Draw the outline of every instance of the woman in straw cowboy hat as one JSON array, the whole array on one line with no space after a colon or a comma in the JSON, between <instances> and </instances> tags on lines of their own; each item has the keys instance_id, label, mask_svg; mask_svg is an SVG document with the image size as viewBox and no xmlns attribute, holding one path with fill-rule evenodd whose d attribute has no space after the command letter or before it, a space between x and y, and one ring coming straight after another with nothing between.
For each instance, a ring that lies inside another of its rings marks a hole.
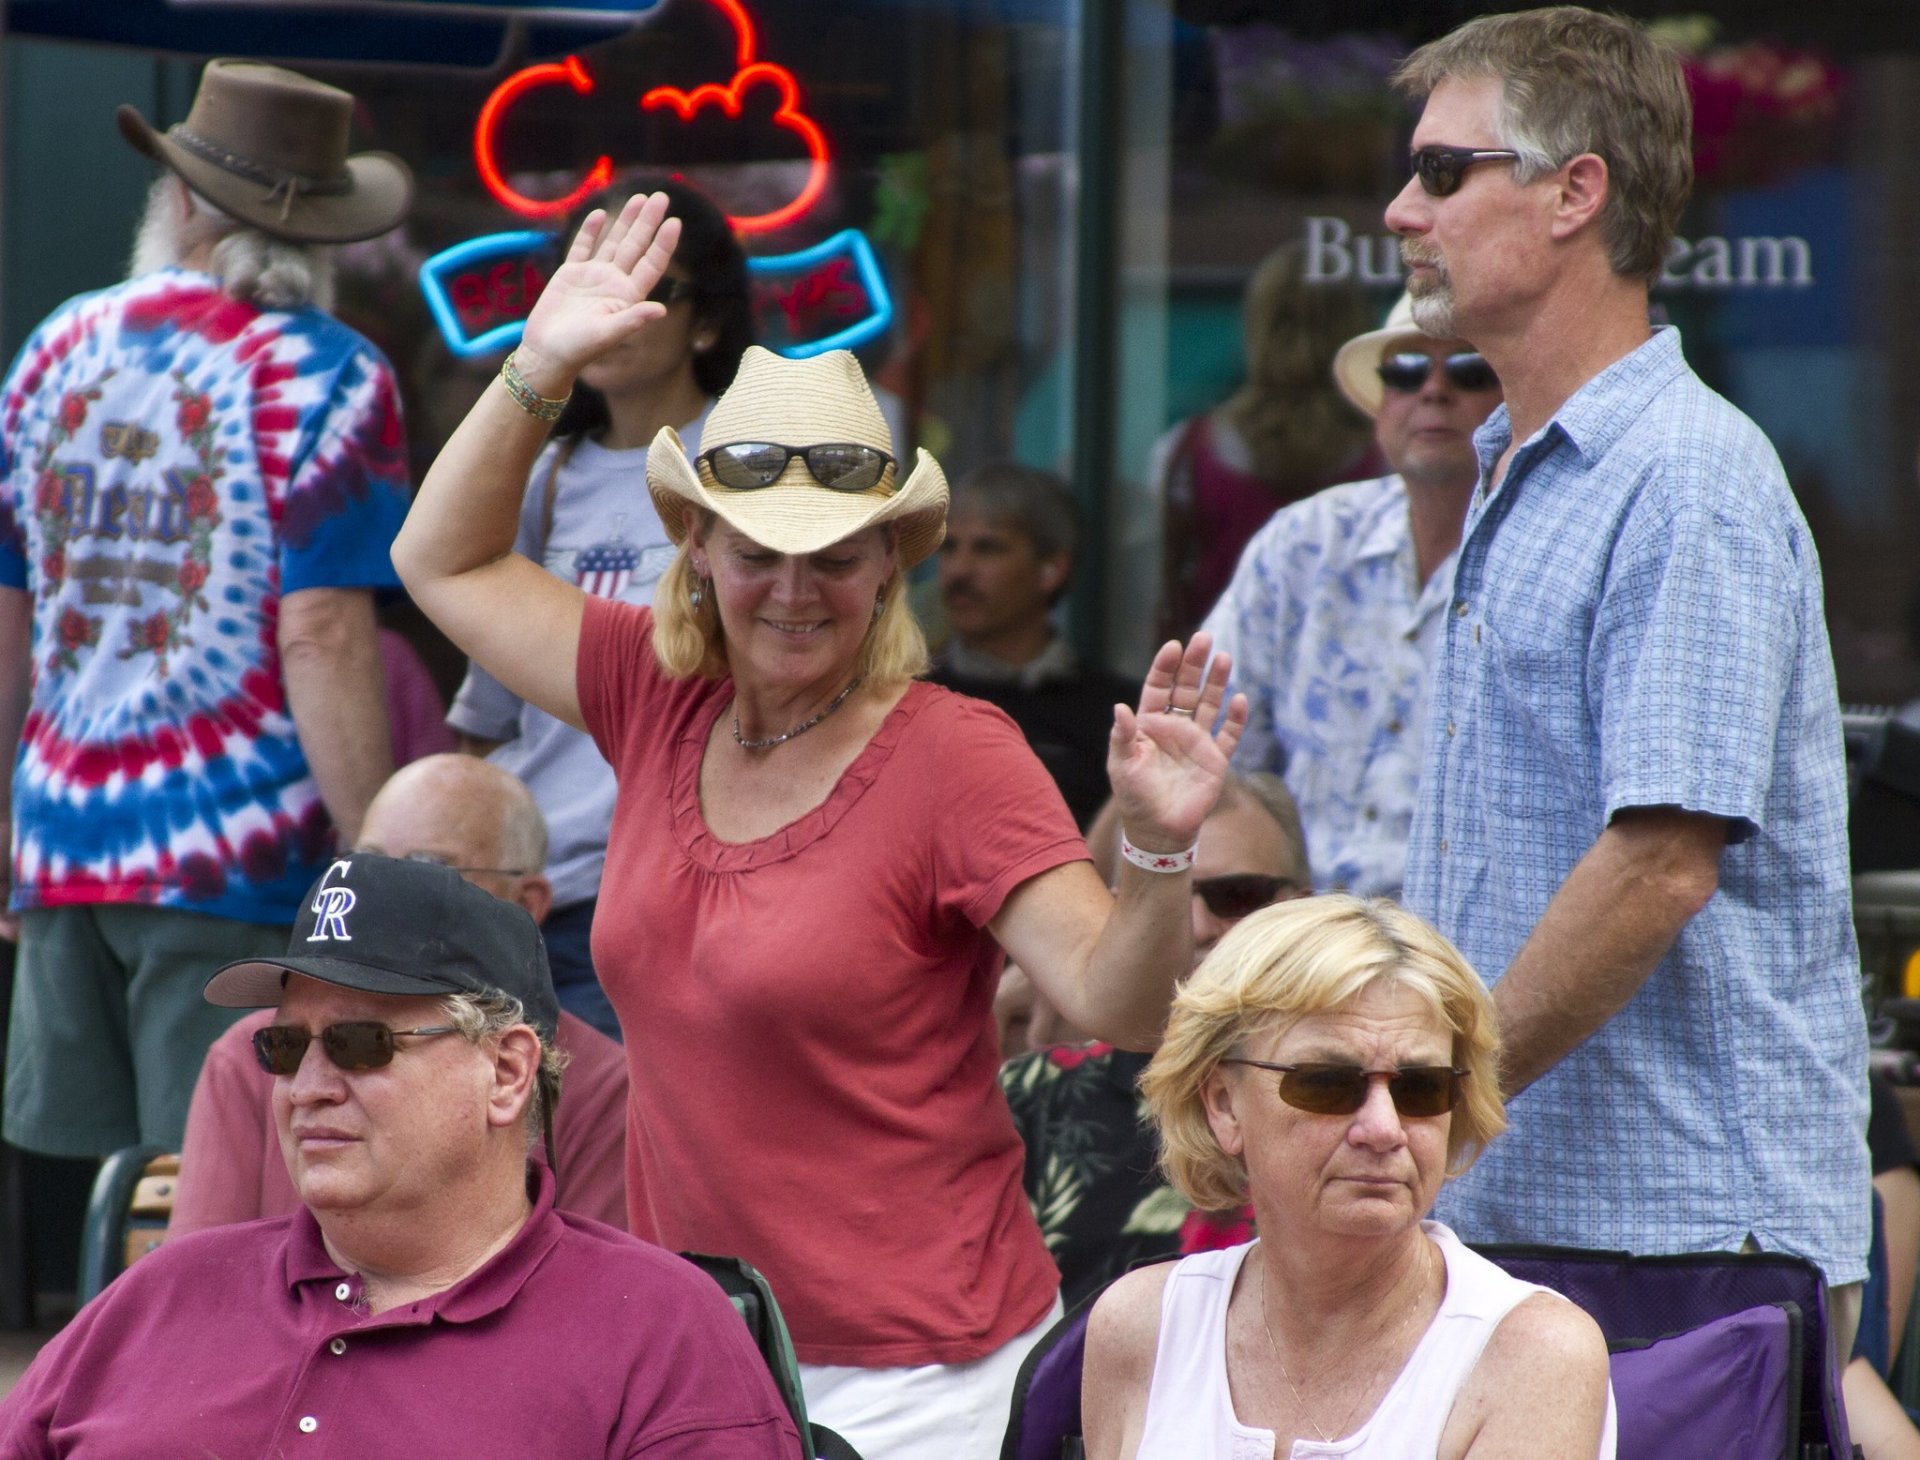
<instances>
[{"instance_id":1,"label":"woman in straw cowboy hat","mask_svg":"<svg viewBox=\"0 0 1920 1460\"><path fill-rule=\"evenodd\" d=\"M630 1061L629 1208L636 1231L665 1245L745 1256L768 1275L790 1322L816 1416L841 1429L867 1457L996 1455L1017 1362L1057 1306L1057 1278L1021 1191L1022 1152L997 1086L991 995L1003 947L1080 1027L1136 1048L1157 1040L1176 972L1189 967L1191 850L1246 716L1238 698L1221 714L1227 665L1208 666L1205 640L1159 651L1136 709L1117 706L1108 762L1130 857L1116 898L1100 882L1054 785L1004 715L921 681L926 649L904 600L903 576L942 540L948 488L926 452L905 472L858 365L844 352L791 362L754 348L709 417L697 462L663 429L648 456L648 488L679 549L648 610L591 598L510 553L520 488L552 415L586 364L662 314L646 297L668 265L679 231L660 195L588 219L527 322L522 344L435 461L393 555L409 590L453 640L524 698L593 733L620 784L594 940L597 967L624 1026Z\"/></svg>"}]
</instances>

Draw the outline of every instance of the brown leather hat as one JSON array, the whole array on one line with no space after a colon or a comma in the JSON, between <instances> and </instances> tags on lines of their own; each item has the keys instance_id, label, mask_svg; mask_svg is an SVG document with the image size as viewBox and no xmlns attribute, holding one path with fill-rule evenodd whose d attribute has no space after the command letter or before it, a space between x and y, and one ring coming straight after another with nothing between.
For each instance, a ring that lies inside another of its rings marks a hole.
<instances>
[{"instance_id":1,"label":"brown leather hat","mask_svg":"<svg viewBox=\"0 0 1920 1460\"><path fill-rule=\"evenodd\" d=\"M188 119L160 134L131 105L118 107L115 120L128 143L181 176L193 190L229 216L271 235L299 242L348 242L379 236L401 221L411 204L413 182L406 164L388 152L347 153L354 98L347 92L278 67L241 59L217 59L207 62Z\"/></svg>"}]
</instances>

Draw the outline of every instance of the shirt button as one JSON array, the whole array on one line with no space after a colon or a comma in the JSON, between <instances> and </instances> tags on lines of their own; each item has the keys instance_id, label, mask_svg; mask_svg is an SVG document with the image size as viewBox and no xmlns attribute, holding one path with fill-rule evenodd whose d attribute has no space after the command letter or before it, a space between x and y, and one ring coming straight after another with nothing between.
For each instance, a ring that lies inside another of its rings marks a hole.
<instances>
[{"instance_id":1,"label":"shirt button","mask_svg":"<svg viewBox=\"0 0 1920 1460\"><path fill-rule=\"evenodd\" d=\"M1440 854L1445 855L1449 853L1449 840L1443 837L1439 843L1439 850Z\"/></svg>"},{"instance_id":2,"label":"shirt button","mask_svg":"<svg viewBox=\"0 0 1920 1460\"><path fill-rule=\"evenodd\" d=\"M1456 727L1454 721L1448 720L1446 727L1446 734L1450 739L1455 737L1456 732Z\"/></svg>"},{"instance_id":3,"label":"shirt button","mask_svg":"<svg viewBox=\"0 0 1920 1460\"><path fill-rule=\"evenodd\" d=\"M335 1297L342 1302L348 1301L351 1296L351 1285L346 1282L342 1282L335 1288Z\"/></svg>"},{"instance_id":4,"label":"shirt button","mask_svg":"<svg viewBox=\"0 0 1920 1460\"><path fill-rule=\"evenodd\" d=\"M1481 641L1481 625L1477 622L1473 628L1473 641L1477 647Z\"/></svg>"},{"instance_id":5,"label":"shirt button","mask_svg":"<svg viewBox=\"0 0 1920 1460\"><path fill-rule=\"evenodd\" d=\"M1378 812L1376 807L1372 806L1367 806L1364 810L1363 815L1365 820L1369 822L1375 822L1378 818Z\"/></svg>"},{"instance_id":6,"label":"shirt button","mask_svg":"<svg viewBox=\"0 0 1920 1460\"><path fill-rule=\"evenodd\" d=\"M310 1415L301 1418L298 1423L299 1430L303 1433L310 1434L316 1431L319 1423L316 1417Z\"/></svg>"},{"instance_id":7,"label":"shirt button","mask_svg":"<svg viewBox=\"0 0 1920 1460\"><path fill-rule=\"evenodd\" d=\"M344 1338L336 1337L329 1342L329 1351L335 1355L341 1355L346 1352L347 1344Z\"/></svg>"},{"instance_id":8,"label":"shirt button","mask_svg":"<svg viewBox=\"0 0 1920 1460\"><path fill-rule=\"evenodd\" d=\"M1453 606L1457 617L1464 618L1467 616L1470 610L1469 603L1465 600L1460 600Z\"/></svg>"},{"instance_id":9,"label":"shirt button","mask_svg":"<svg viewBox=\"0 0 1920 1460\"><path fill-rule=\"evenodd\" d=\"M1388 722L1386 729L1389 734L1398 735L1402 733L1404 729L1402 721L1397 718Z\"/></svg>"}]
</instances>

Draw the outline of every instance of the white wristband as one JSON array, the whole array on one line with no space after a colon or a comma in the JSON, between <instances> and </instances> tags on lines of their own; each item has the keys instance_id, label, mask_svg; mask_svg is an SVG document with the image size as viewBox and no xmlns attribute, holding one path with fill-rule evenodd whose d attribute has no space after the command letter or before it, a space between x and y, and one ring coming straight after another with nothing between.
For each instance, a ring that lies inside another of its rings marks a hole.
<instances>
[{"instance_id":1,"label":"white wristband","mask_svg":"<svg viewBox=\"0 0 1920 1460\"><path fill-rule=\"evenodd\" d=\"M1189 871L1195 864L1198 843L1182 851L1163 853L1145 851L1133 845L1122 828L1120 832L1120 851L1126 861L1145 871L1164 874L1176 874Z\"/></svg>"}]
</instances>

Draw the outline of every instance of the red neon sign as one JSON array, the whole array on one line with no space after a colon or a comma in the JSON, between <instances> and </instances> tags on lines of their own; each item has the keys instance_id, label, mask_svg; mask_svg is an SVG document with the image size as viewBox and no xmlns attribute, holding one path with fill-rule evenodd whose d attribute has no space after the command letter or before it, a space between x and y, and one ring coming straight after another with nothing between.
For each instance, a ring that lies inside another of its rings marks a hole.
<instances>
[{"instance_id":1,"label":"red neon sign","mask_svg":"<svg viewBox=\"0 0 1920 1460\"><path fill-rule=\"evenodd\" d=\"M649 90L639 100L641 110L671 109L682 121L691 121L696 113L712 105L732 120L742 116L744 95L758 85L774 86L779 99L771 118L776 126L798 135L810 159L807 179L798 195L784 206L759 215L730 216L729 220L740 233L768 232L784 226L809 210L824 191L831 159L824 135L802 109L798 81L786 67L756 60L757 35L742 0L708 0L726 16L735 33L735 75L724 85L707 83L688 91L666 85ZM564 214L611 180L612 164L606 155L599 158L579 186L562 198L544 201L524 197L507 183L496 161L495 137L512 105L529 90L563 83L582 96L592 93L595 84L579 58L570 56L563 62L531 66L512 75L491 94L480 112L475 131L475 160L483 185L502 205L526 218L541 218Z\"/></svg>"},{"instance_id":2,"label":"red neon sign","mask_svg":"<svg viewBox=\"0 0 1920 1460\"><path fill-rule=\"evenodd\" d=\"M610 181L612 170L611 160L602 154L577 189L559 199L543 201L528 198L509 187L496 162L493 137L506 111L526 92L546 85L565 84L583 96L593 91L593 82L579 59L569 55L564 62L534 65L512 75L490 94L479 115L475 133L475 157L479 174L488 191L505 206L524 217L538 218L565 214Z\"/></svg>"}]
</instances>

